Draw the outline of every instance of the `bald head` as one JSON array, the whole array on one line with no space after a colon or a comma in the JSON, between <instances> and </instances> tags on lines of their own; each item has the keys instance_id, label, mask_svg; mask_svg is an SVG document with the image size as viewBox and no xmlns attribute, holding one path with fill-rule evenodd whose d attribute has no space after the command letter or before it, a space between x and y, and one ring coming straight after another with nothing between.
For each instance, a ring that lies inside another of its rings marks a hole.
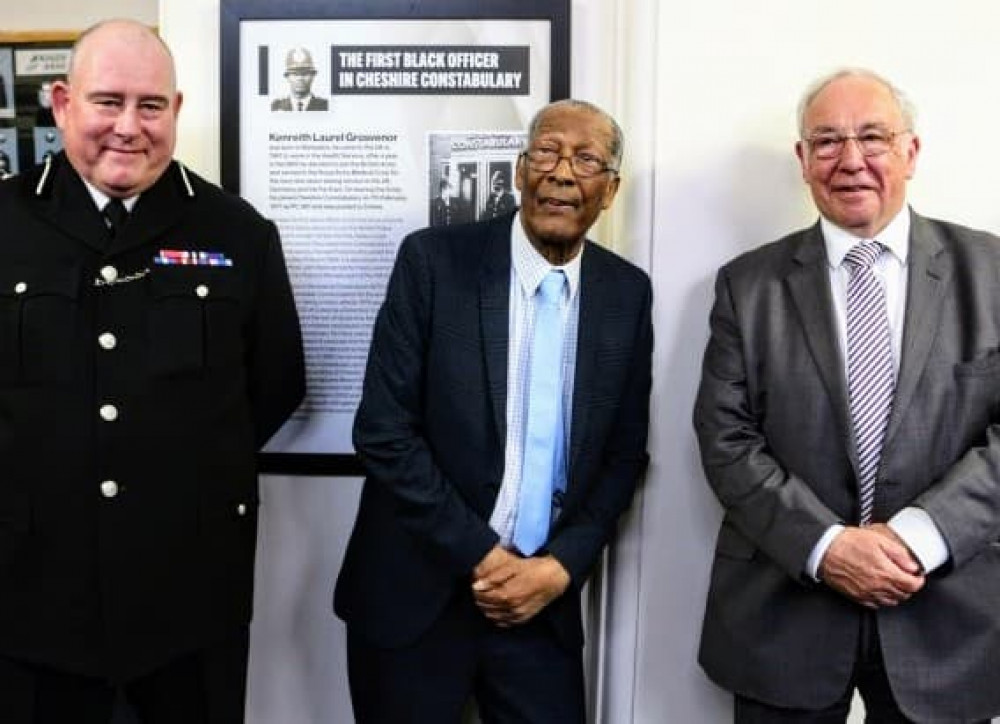
<instances>
[{"instance_id":1,"label":"bald head","mask_svg":"<svg viewBox=\"0 0 1000 724\"><path fill-rule=\"evenodd\" d=\"M177 92L173 57L162 40L146 26L131 20L108 20L85 31L74 47L66 80L54 83L52 89L53 114L62 133L66 156L80 176L111 198L127 198L140 194L154 184L170 163L175 145L176 121L183 97Z\"/></svg>"},{"instance_id":2,"label":"bald head","mask_svg":"<svg viewBox=\"0 0 1000 724\"><path fill-rule=\"evenodd\" d=\"M67 77L71 84L78 68L89 59L89 55L94 49L111 40L127 43L138 46L147 45L152 50L159 49L166 59L170 74L171 90L176 89L176 75L172 53L164 41L149 27L133 20L125 19L109 19L98 23L85 30L77 39L72 48Z\"/></svg>"}]
</instances>

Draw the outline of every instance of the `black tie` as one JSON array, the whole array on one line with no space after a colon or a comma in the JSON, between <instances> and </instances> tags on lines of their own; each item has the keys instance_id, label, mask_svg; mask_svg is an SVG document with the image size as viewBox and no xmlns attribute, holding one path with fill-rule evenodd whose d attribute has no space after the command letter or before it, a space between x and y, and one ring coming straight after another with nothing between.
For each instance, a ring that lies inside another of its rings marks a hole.
<instances>
[{"instance_id":1,"label":"black tie","mask_svg":"<svg viewBox=\"0 0 1000 724\"><path fill-rule=\"evenodd\" d=\"M112 238L117 236L128 220L128 212L121 199L112 198L105 206L102 212L108 226L109 232Z\"/></svg>"}]
</instances>

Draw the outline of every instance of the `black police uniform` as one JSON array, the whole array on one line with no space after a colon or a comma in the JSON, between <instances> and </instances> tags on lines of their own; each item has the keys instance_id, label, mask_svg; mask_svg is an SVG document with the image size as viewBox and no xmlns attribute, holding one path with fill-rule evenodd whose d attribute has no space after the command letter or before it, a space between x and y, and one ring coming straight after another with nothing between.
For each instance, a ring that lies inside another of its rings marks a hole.
<instances>
[{"instance_id":1,"label":"black police uniform","mask_svg":"<svg viewBox=\"0 0 1000 724\"><path fill-rule=\"evenodd\" d=\"M87 188L62 153L46 164L0 184L0 656L118 682L137 678L186 653L199 650L249 623L251 613L258 493L255 453L294 411L305 392L301 334L276 228L241 200L208 183L175 162L139 198L124 229L113 240ZM203 252L195 264L157 263L157 259L184 260L183 252Z\"/></svg>"}]
</instances>

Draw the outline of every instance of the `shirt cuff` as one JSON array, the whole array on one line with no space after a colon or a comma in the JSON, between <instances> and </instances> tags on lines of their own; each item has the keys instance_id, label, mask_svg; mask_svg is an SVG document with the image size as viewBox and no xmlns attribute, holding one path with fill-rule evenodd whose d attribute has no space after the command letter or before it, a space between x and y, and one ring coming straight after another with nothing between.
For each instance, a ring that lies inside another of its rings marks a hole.
<instances>
[{"instance_id":1,"label":"shirt cuff","mask_svg":"<svg viewBox=\"0 0 1000 724\"><path fill-rule=\"evenodd\" d=\"M945 563L950 558L947 544L930 515L923 509L915 507L907 507L895 514L887 524L904 542L921 565L925 574L933 571Z\"/></svg>"},{"instance_id":2,"label":"shirt cuff","mask_svg":"<svg viewBox=\"0 0 1000 724\"><path fill-rule=\"evenodd\" d=\"M846 527L840 524L836 524L829 527L824 533L814 547L807 560L806 569L807 573L814 581L819 582L820 580L818 573L820 564L827 550L835 537L841 533Z\"/></svg>"}]
</instances>

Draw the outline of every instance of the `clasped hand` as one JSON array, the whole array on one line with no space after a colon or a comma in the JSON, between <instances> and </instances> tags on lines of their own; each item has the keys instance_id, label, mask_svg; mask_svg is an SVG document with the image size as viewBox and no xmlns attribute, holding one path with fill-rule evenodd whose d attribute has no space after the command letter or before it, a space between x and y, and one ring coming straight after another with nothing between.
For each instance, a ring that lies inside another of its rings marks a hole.
<instances>
[{"instance_id":1,"label":"clasped hand","mask_svg":"<svg viewBox=\"0 0 1000 724\"><path fill-rule=\"evenodd\" d=\"M862 527L848 527L834 538L822 560L819 570L820 578L828 585L867 608L890 607L903 603L924 586L925 578L919 563L900 538L886 525L881 523Z\"/></svg>"},{"instance_id":2,"label":"clasped hand","mask_svg":"<svg viewBox=\"0 0 1000 724\"><path fill-rule=\"evenodd\" d=\"M559 561L551 555L526 558L496 545L473 570L472 592L477 606L487 618L498 626L507 627L525 623L566 590L570 582L569 574Z\"/></svg>"}]
</instances>

